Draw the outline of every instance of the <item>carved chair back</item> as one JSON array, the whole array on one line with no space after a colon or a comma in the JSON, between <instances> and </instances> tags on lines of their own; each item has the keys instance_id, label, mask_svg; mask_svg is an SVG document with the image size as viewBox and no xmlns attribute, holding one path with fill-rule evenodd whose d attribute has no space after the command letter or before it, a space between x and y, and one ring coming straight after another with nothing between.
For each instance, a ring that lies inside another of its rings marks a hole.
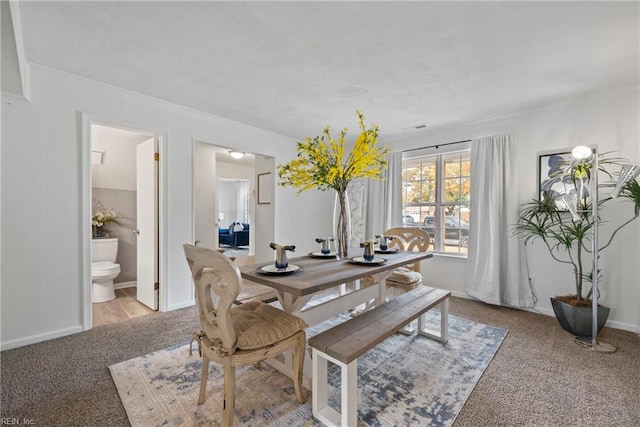
<instances>
[{"instance_id":1,"label":"carved chair back","mask_svg":"<svg viewBox=\"0 0 640 427\"><path fill-rule=\"evenodd\" d=\"M390 249L397 248L404 251L426 252L430 245L430 236L426 231L420 228L412 227L403 228L399 227L397 228L392 228L384 232L384 236L392 236L395 238L390 241L388 245ZM405 267L414 271L420 272L420 262L416 262L405 266Z\"/></svg>"},{"instance_id":2,"label":"carved chair back","mask_svg":"<svg viewBox=\"0 0 640 427\"><path fill-rule=\"evenodd\" d=\"M231 308L240 291L241 276L238 267L227 257L217 251L206 248L185 244L183 246L186 258L191 271L195 287L201 328L207 337L213 342L221 342L223 348L234 351L237 338L231 319Z\"/></svg>"}]
</instances>

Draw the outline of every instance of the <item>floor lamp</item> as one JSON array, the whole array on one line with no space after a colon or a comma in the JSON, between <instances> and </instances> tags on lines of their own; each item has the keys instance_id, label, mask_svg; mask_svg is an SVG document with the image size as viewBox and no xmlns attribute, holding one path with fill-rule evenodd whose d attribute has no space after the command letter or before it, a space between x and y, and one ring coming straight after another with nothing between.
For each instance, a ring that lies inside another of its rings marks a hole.
<instances>
[{"instance_id":1,"label":"floor lamp","mask_svg":"<svg viewBox=\"0 0 640 427\"><path fill-rule=\"evenodd\" d=\"M592 250L592 291L591 295L592 299L592 337L590 346L593 351L602 352L613 352L617 349L612 345L597 341L598 325L598 320L597 316L598 306L598 230L599 226L598 207L598 159L597 150L584 146L576 146L572 151L572 163L576 162L586 162L590 160L592 164L591 184L592 184L590 192L592 208L592 213L594 221L593 227ZM640 174L640 166L629 164L623 164L616 185L610 196L616 199L626 184ZM575 211L577 211L577 200L575 197L572 202ZM579 340L575 341L583 345L589 344ZM577 212L571 211L575 216Z\"/></svg>"}]
</instances>

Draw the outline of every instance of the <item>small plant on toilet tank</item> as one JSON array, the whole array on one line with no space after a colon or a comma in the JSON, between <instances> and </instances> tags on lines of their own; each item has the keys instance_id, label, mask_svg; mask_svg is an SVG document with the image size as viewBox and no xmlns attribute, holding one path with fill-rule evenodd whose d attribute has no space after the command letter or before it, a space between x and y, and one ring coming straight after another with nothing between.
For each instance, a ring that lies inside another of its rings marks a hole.
<instances>
[{"instance_id":1,"label":"small plant on toilet tank","mask_svg":"<svg viewBox=\"0 0 640 427\"><path fill-rule=\"evenodd\" d=\"M122 215L118 213L112 209L105 209L103 205L99 202L98 202L96 210L92 215L92 223L93 237L102 237L109 236L110 231L104 227L110 223L120 224L118 220Z\"/></svg>"}]
</instances>

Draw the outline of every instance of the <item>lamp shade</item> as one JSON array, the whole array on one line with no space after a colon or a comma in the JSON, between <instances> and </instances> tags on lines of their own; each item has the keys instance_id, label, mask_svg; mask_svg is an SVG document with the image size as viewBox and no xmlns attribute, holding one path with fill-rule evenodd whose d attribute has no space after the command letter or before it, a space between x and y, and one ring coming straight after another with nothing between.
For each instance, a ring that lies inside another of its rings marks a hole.
<instances>
[{"instance_id":1,"label":"lamp shade","mask_svg":"<svg viewBox=\"0 0 640 427\"><path fill-rule=\"evenodd\" d=\"M560 208L566 208L572 215L574 221L579 221L580 219L577 210L577 197L575 193L567 193L559 196L556 200Z\"/></svg>"},{"instance_id":2,"label":"lamp shade","mask_svg":"<svg viewBox=\"0 0 640 427\"><path fill-rule=\"evenodd\" d=\"M584 160L590 158L593 152L592 149L586 146L579 145L579 146L574 147L572 151L572 157L576 159L577 160Z\"/></svg>"},{"instance_id":3,"label":"lamp shade","mask_svg":"<svg viewBox=\"0 0 640 427\"><path fill-rule=\"evenodd\" d=\"M636 178L640 173L640 166L631 164L623 164L619 175L617 183L614 189L610 195L613 198L617 198L620 192L625 185L630 181Z\"/></svg>"}]
</instances>

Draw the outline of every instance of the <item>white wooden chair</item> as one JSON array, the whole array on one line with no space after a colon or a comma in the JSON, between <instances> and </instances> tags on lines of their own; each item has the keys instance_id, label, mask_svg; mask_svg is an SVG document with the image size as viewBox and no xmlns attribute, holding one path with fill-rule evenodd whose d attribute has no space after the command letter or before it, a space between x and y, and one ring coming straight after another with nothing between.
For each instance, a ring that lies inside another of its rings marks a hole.
<instances>
[{"instance_id":1,"label":"white wooden chair","mask_svg":"<svg viewBox=\"0 0 640 427\"><path fill-rule=\"evenodd\" d=\"M294 353L294 386L297 399L301 404L307 401L302 384L302 374L306 337L304 328L308 326L302 319L259 301L252 301L239 305L233 305L239 293L242 280L238 269L229 258L214 250L185 244L184 250L194 281L202 331L194 334L202 359L202 369L198 405L204 403L210 359L223 365L224 377L224 401L222 419L222 425L230 427L233 423L235 404L235 367L251 364L259 365L262 360L272 358L292 348Z\"/></svg>"},{"instance_id":2,"label":"white wooden chair","mask_svg":"<svg viewBox=\"0 0 640 427\"><path fill-rule=\"evenodd\" d=\"M403 228L390 228L383 235L395 237L388 244L390 249L396 248L406 251L411 251L426 252L430 244L430 236L426 231L420 228L411 227ZM395 294L405 292L421 284L424 279L420 271L420 263L419 261L397 269L389 276L386 282L387 286L391 287Z\"/></svg>"},{"instance_id":3,"label":"white wooden chair","mask_svg":"<svg viewBox=\"0 0 640 427\"><path fill-rule=\"evenodd\" d=\"M406 251L411 251L426 252L430 245L430 236L426 231L420 228L412 227L403 228L399 227L386 230L384 235L394 237L387 246L391 249L396 248ZM396 269L386 280L386 284L390 292L392 298L409 291L422 284L424 279L420 270L421 263L419 261ZM398 332L408 335L412 335L415 330L416 320Z\"/></svg>"}]
</instances>

